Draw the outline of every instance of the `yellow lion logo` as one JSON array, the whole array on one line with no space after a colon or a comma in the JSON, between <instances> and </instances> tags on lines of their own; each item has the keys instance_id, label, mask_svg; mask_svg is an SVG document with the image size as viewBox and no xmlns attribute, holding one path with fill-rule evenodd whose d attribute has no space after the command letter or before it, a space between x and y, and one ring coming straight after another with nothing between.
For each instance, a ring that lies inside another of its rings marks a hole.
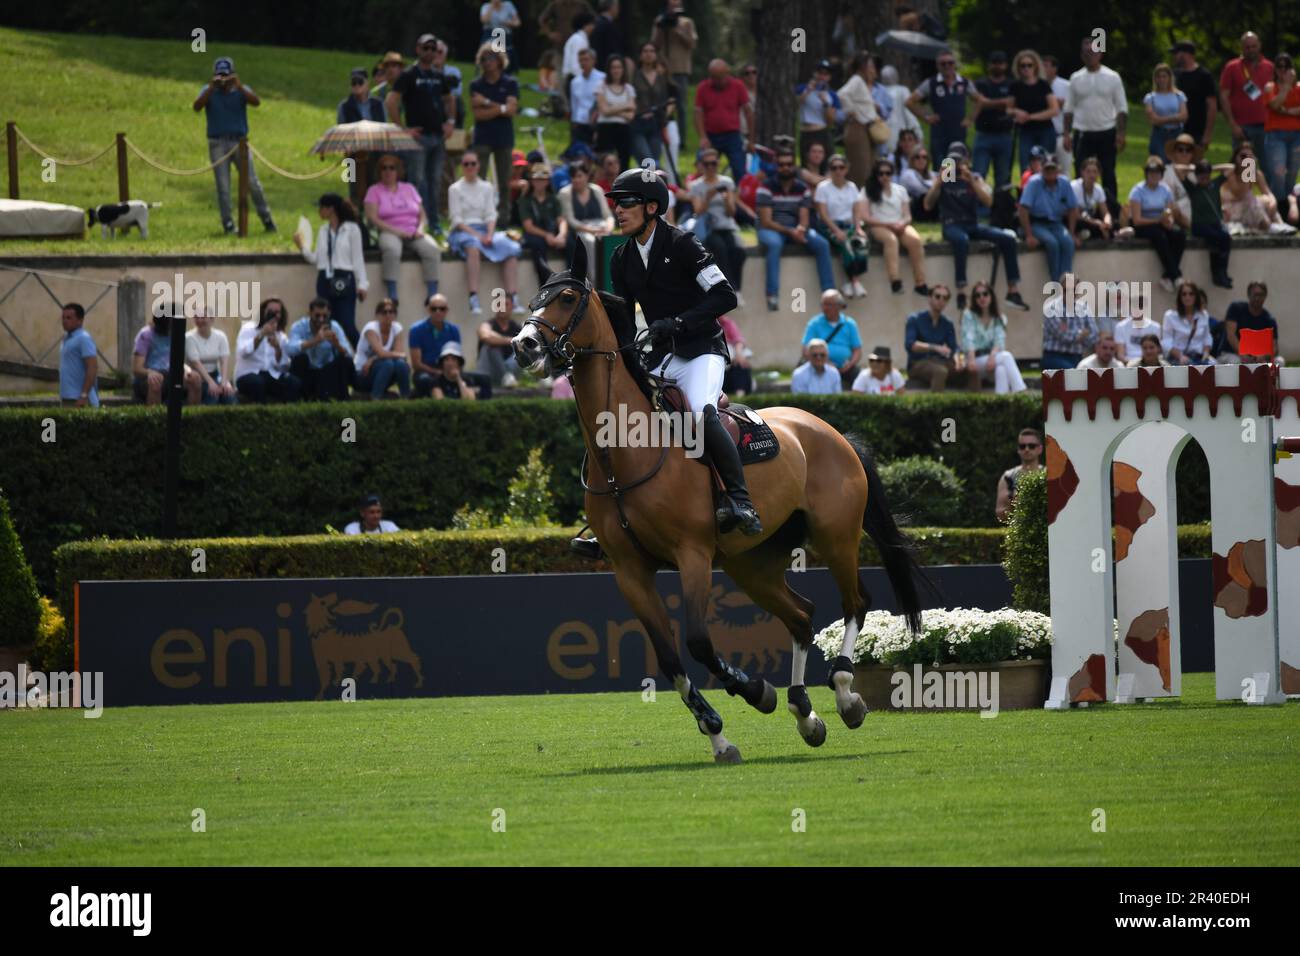
<instances>
[{"instance_id":1,"label":"yellow lion logo","mask_svg":"<svg viewBox=\"0 0 1300 956\"><path fill-rule=\"evenodd\" d=\"M423 678L420 659L412 650L404 632L404 616L400 608L389 607L378 622L371 622L365 631L341 627L335 615L346 618L372 614L379 605L355 601L338 601L336 593L320 597L313 594L304 612L307 629L312 639L312 650L321 685L315 699L322 699L328 687L339 685L346 676L345 665L352 664L351 678L358 681L368 668L371 673L370 684L379 682L381 665L387 668L387 683L394 683L398 663L406 663L416 674L416 689L422 686Z\"/></svg>"}]
</instances>

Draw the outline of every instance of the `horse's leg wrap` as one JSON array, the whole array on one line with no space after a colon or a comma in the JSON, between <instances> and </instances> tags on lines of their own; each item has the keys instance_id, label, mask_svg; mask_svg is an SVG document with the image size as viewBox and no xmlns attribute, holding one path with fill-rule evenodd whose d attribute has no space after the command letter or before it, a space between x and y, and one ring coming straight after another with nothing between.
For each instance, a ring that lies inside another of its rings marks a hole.
<instances>
[{"instance_id":1,"label":"horse's leg wrap","mask_svg":"<svg viewBox=\"0 0 1300 956\"><path fill-rule=\"evenodd\" d=\"M830 672L828 678L828 686L832 691L836 691L836 675L840 673L847 673L851 680L854 673L854 666L851 660L846 656L841 655L834 658L831 663Z\"/></svg>"},{"instance_id":2,"label":"horse's leg wrap","mask_svg":"<svg viewBox=\"0 0 1300 956\"><path fill-rule=\"evenodd\" d=\"M748 704L763 713L770 713L774 711L776 704L775 692L763 677L745 675L744 671L726 662L719 657L717 661L717 668L714 672L720 679L724 688L730 696L739 696Z\"/></svg>"},{"instance_id":3,"label":"horse's leg wrap","mask_svg":"<svg viewBox=\"0 0 1300 956\"><path fill-rule=\"evenodd\" d=\"M810 746L817 747L824 743L826 736L826 726L813 710L804 685L793 685L788 690L788 710L795 716L797 727L801 736Z\"/></svg>"},{"instance_id":4,"label":"horse's leg wrap","mask_svg":"<svg viewBox=\"0 0 1300 956\"><path fill-rule=\"evenodd\" d=\"M708 703L689 679L683 675L675 680L677 689L688 709L695 718L701 733L708 735L716 735L721 733L723 725L721 717Z\"/></svg>"}]
</instances>

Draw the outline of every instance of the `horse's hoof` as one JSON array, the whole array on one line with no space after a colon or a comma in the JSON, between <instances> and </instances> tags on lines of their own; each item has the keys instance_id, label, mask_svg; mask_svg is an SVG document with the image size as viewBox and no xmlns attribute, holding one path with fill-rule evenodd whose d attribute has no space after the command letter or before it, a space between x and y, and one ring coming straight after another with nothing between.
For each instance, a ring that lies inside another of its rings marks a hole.
<instances>
[{"instance_id":1,"label":"horse's hoof","mask_svg":"<svg viewBox=\"0 0 1300 956\"><path fill-rule=\"evenodd\" d=\"M862 725L868 710L861 696L856 693L852 693L849 705L838 711L848 729L856 729Z\"/></svg>"},{"instance_id":2,"label":"horse's hoof","mask_svg":"<svg viewBox=\"0 0 1300 956\"><path fill-rule=\"evenodd\" d=\"M775 688L768 682L763 680L763 692L760 699L754 706L761 713L766 714L770 714L774 712L777 706L778 700Z\"/></svg>"},{"instance_id":3,"label":"horse's hoof","mask_svg":"<svg viewBox=\"0 0 1300 956\"><path fill-rule=\"evenodd\" d=\"M740 752L734 744L729 744L724 750L714 755L715 762L719 764L739 764L743 762Z\"/></svg>"},{"instance_id":4,"label":"horse's hoof","mask_svg":"<svg viewBox=\"0 0 1300 956\"><path fill-rule=\"evenodd\" d=\"M820 746L825 742L827 735L826 725L819 717L815 716L812 718L815 722L811 732L805 733L801 725L799 729L802 737L808 745L815 748Z\"/></svg>"}]
</instances>

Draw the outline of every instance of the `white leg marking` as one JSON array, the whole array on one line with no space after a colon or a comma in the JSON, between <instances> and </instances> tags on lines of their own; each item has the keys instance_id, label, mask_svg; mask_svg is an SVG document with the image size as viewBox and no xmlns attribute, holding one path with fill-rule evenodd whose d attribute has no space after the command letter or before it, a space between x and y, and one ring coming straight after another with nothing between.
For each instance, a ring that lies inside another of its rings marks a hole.
<instances>
[{"instance_id":1,"label":"white leg marking","mask_svg":"<svg viewBox=\"0 0 1300 956\"><path fill-rule=\"evenodd\" d=\"M801 647L799 643L792 639L793 650L792 659L792 671L791 686L803 685L805 681L805 668L808 651L807 647Z\"/></svg>"},{"instance_id":2,"label":"white leg marking","mask_svg":"<svg viewBox=\"0 0 1300 956\"><path fill-rule=\"evenodd\" d=\"M721 734L710 734L709 737L712 753L716 756L727 750L731 745L727 738Z\"/></svg>"}]
</instances>

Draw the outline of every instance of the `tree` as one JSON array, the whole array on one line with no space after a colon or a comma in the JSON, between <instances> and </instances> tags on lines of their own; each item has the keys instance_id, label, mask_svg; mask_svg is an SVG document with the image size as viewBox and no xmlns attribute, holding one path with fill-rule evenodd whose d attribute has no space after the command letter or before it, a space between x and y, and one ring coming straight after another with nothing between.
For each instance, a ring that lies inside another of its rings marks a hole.
<instances>
[{"instance_id":1,"label":"tree","mask_svg":"<svg viewBox=\"0 0 1300 956\"><path fill-rule=\"evenodd\" d=\"M25 646L35 642L41 617L41 606L34 576L25 556L19 539L12 523L6 498L0 493L0 646Z\"/></svg>"}]
</instances>

